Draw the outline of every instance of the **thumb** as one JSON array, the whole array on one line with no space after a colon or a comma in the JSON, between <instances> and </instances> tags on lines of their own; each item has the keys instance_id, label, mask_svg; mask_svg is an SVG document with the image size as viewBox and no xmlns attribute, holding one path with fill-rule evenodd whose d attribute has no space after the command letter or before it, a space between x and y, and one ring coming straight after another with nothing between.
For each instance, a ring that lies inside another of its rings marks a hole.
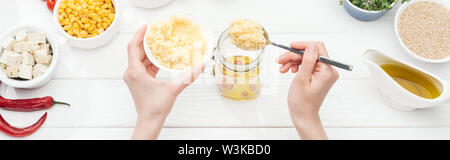
<instances>
[{"instance_id":1,"label":"thumb","mask_svg":"<svg viewBox=\"0 0 450 160\"><path fill-rule=\"evenodd\" d=\"M203 64L199 65L198 65L192 68L191 69L190 71L186 72L183 76L179 78L175 81L175 85L176 93L178 94L197 79L201 74L203 71L205 67L205 65Z\"/></svg>"},{"instance_id":2,"label":"thumb","mask_svg":"<svg viewBox=\"0 0 450 160\"><path fill-rule=\"evenodd\" d=\"M302 61L301 68L300 67L299 72L296 76L296 78L300 79L303 82L308 82L311 78L313 72L315 68L316 63L318 58L318 54L317 49L315 46L310 46L312 47L307 48L304 54Z\"/></svg>"}]
</instances>

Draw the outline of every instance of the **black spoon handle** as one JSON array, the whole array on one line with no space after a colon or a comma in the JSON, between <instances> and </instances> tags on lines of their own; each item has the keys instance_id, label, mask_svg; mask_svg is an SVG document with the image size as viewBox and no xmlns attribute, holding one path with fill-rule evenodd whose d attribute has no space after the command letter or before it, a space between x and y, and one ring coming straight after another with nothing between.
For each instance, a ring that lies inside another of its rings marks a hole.
<instances>
[{"instance_id":1,"label":"black spoon handle","mask_svg":"<svg viewBox=\"0 0 450 160\"><path fill-rule=\"evenodd\" d=\"M320 56L318 60L325 63L332 65L336 67L350 71L352 71L353 67L353 66L348 64L342 63L332 59L326 57ZM271 44L278 47L285 49L298 54L303 55L304 53L304 51L291 48L292 47L287 47L287 46L275 43L272 42Z\"/></svg>"}]
</instances>

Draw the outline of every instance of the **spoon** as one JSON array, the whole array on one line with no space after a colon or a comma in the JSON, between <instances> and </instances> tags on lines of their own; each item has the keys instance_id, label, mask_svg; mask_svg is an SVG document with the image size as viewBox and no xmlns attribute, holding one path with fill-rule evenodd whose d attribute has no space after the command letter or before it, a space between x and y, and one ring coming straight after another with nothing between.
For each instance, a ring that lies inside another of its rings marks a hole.
<instances>
[{"instance_id":1,"label":"spoon","mask_svg":"<svg viewBox=\"0 0 450 160\"><path fill-rule=\"evenodd\" d=\"M353 67L352 65L347 64L339 62L335 60L331 59L327 57L319 56L318 61L320 61L337 67L343 69L350 71L352 71ZM263 27L264 35L265 39L266 37L267 43L266 45L271 45L288 50L295 53L302 55L304 54L304 51L295 49L287 46L275 43L271 41L270 40L268 34L264 28Z\"/></svg>"}]
</instances>

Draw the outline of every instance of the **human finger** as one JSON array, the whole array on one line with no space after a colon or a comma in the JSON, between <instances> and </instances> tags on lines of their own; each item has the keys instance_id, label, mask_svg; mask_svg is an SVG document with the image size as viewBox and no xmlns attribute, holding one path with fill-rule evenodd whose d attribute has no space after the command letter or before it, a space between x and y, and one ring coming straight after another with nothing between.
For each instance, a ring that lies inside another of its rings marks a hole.
<instances>
[{"instance_id":1,"label":"human finger","mask_svg":"<svg viewBox=\"0 0 450 160\"><path fill-rule=\"evenodd\" d=\"M143 25L136 33L128 45L128 58L129 64L136 64L141 63L141 61L145 58L145 54L143 46L143 40L147 26L145 25Z\"/></svg>"},{"instance_id":2,"label":"human finger","mask_svg":"<svg viewBox=\"0 0 450 160\"><path fill-rule=\"evenodd\" d=\"M299 72L297 75L301 80L306 81L310 80L311 76L314 71L318 56L317 48L313 45L306 49L302 62L302 65L300 69L299 68Z\"/></svg>"},{"instance_id":3,"label":"human finger","mask_svg":"<svg viewBox=\"0 0 450 160\"><path fill-rule=\"evenodd\" d=\"M198 65L192 68L191 69L191 70L184 74L185 75L181 77L175 81L175 85L176 93L178 94L188 86L192 83L200 76L203 71L205 67L205 65L203 64L199 65Z\"/></svg>"},{"instance_id":4,"label":"human finger","mask_svg":"<svg viewBox=\"0 0 450 160\"><path fill-rule=\"evenodd\" d=\"M280 56L279 55L278 62L276 63L283 64L287 64L285 63L293 61L298 62L300 63L302 58L302 57L303 56L292 52L287 52L285 53Z\"/></svg>"}]
</instances>

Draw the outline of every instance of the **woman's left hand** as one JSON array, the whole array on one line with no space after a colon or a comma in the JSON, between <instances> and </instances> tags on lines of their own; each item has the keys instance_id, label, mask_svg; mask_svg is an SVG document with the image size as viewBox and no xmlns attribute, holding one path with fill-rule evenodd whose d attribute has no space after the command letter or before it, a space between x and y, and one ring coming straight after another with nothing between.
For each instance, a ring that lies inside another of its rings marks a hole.
<instances>
[{"instance_id":1,"label":"woman's left hand","mask_svg":"<svg viewBox=\"0 0 450 160\"><path fill-rule=\"evenodd\" d=\"M124 73L123 78L129 89L136 107L137 115L137 125L132 139L156 139L165 120L171 110L178 95L198 77L202 72L204 68L204 64L194 67L183 76L175 80L162 81L156 78L159 68L150 62L145 53L143 44L143 40L147 26L142 26L128 45L128 67Z\"/></svg>"}]
</instances>

